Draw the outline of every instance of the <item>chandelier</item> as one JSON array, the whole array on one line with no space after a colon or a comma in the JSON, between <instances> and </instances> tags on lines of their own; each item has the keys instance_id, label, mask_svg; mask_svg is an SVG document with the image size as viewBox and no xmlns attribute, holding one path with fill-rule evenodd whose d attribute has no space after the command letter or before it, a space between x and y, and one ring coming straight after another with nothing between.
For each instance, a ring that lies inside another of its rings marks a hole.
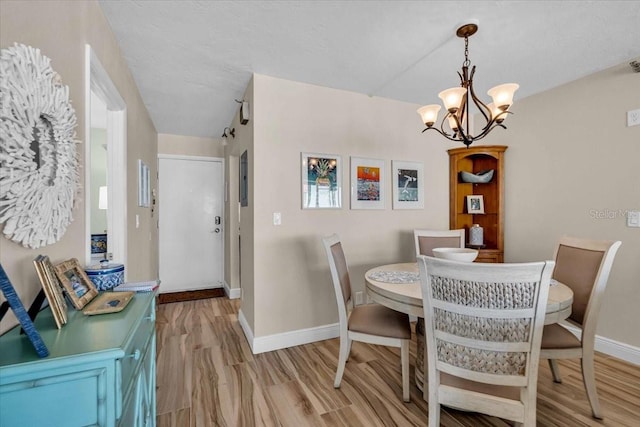
<instances>
[{"instance_id":1,"label":"chandelier","mask_svg":"<svg viewBox=\"0 0 640 427\"><path fill-rule=\"evenodd\" d=\"M463 142L467 147L475 141L482 139L496 127L506 128L503 123L506 115L511 113L508 109L512 105L513 95L520 85L513 83L508 83L493 87L488 91L488 95L492 97L493 102L487 105L476 96L473 86L473 79L476 68L475 64L469 73L470 62L468 58L468 38L477 32L478 27L476 23L468 23L457 29L456 35L465 40L465 59L462 65L462 73L458 72L461 83L460 87L456 87L445 90L438 94L444 105L447 112L440 125L439 129L433 126L438 119L438 113L442 106L434 104L421 107L417 111L426 127L422 132L429 130L435 130L449 140ZM471 101L475 105L484 118L485 124L478 135L472 135L470 112ZM448 129L445 128L445 121L448 125Z\"/></svg>"}]
</instances>

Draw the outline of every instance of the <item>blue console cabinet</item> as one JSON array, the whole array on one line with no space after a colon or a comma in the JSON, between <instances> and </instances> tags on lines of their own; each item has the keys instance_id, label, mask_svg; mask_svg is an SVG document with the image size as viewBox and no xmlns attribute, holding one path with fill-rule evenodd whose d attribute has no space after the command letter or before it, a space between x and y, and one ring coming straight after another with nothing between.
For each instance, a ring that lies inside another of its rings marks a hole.
<instances>
[{"instance_id":1,"label":"blue console cabinet","mask_svg":"<svg viewBox=\"0 0 640 427\"><path fill-rule=\"evenodd\" d=\"M47 358L39 358L27 337L19 334L19 326L0 337L0 427L42 426L69 427L84 426L155 426L156 410L156 375L155 292L136 294L122 312L90 316L69 308L68 323L61 329L57 329L49 307L42 310L35 319L35 325L50 353Z\"/></svg>"}]
</instances>

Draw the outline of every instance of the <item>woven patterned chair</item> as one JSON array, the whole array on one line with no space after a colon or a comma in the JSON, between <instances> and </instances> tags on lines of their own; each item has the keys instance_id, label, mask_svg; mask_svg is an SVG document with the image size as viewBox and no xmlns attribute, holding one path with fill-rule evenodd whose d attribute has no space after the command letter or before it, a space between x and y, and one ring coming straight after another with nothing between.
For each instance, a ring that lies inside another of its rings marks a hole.
<instances>
[{"instance_id":1,"label":"woven patterned chair","mask_svg":"<svg viewBox=\"0 0 640 427\"><path fill-rule=\"evenodd\" d=\"M416 255L420 255L433 256L432 250L438 247L442 247L465 248L465 229L449 230L427 230L415 229L414 234L415 245L416 251Z\"/></svg>"},{"instance_id":2,"label":"woven patterned chair","mask_svg":"<svg viewBox=\"0 0 640 427\"><path fill-rule=\"evenodd\" d=\"M418 256L425 316L427 345L428 387L424 387L424 395L429 404L429 427L439 426L441 405L503 418L532 427L536 425L536 386L541 338L553 261L518 264L463 263L422 256Z\"/></svg>"},{"instance_id":3,"label":"woven patterned chair","mask_svg":"<svg viewBox=\"0 0 640 427\"><path fill-rule=\"evenodd\" d=\"M544 327L542 342L541 358L548 359L555 382L560 383L562 379L555 359L581 359L581 363L583 380L594 418L603 419L597 395L594 366L594 349L596 326L603 295L616 253L621 245L621 241L599 241L575 238L565 236L560 239L555 255L556 264L553 274L554 279L570 287L574 293L571 316L566 321L581 329L581 335L579 339L567 329L559 324L548 325Z\"/></svg>"},{"instance_id":4,"label":"woven patterned chair","mask_svg":"<svg viewBox=\"0 0 640 427\"><path fill-rule=\"evenodd\" d=\"M401 363L403 398L405 402L410 402L409 377L409 345L411 337L411 329L408 315L391 309L379 304L371 304L354 306L351 298L352 294L348 269L341 242L338 236L334 234L328 237L322 238L329 262L331 274L337 300L340 332L340 348L339 359L334 384L334 388L339 388L353 340L372 344L399 347L401 355Z\"/></svg>"}]
</instances>

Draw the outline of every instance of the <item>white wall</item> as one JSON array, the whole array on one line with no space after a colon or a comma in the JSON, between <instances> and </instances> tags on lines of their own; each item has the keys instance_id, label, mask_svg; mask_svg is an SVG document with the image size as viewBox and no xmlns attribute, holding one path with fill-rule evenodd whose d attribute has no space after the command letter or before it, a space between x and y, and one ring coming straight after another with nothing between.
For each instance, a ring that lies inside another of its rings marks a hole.
<instances>
[{"instance_id":1,"label":"white wall","mask_svg":"<svg viewBox=\"0 0 640 427\"><path fill-rule=\"evenodd\" d=\"M208 138L166 134L158 134L158 154L186 155L191 156L216 157L223 157L224 153L221 139L217 138Z\"/></svg>"},{"instance_id":2,"label":"white wall","mask_svg":"<svg viewBox=\"0 0 640 427\"><path fill-rule=\"evenodd\" d=\"M91 234L97 234L106 233L107 229L107 211L99 209L99 187L107 185L107 153L106 149L107 139L107 133L106 129L91 128L91 165L90 169L91 177L91 211L90 226Z\"/></svg>"}]
</instances>

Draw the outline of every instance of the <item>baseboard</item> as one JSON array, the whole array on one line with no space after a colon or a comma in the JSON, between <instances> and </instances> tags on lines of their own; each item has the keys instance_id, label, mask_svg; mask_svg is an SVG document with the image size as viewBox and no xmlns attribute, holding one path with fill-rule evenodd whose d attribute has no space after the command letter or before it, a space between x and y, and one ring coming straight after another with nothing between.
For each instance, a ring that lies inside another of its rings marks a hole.
<instances>
[{"instance_id":1,"label":"baseboard","mask_svg":"<svg viewBox=\"0 0 640 427\"><path fill-rule=\"evenodd\" d=\"M239 288L231 288L226 281L223 281L223 286L226 294L229 299L239 299L241 296L241 289Z\"/></svg>"},{"instance_id":2,"label":"baseboard","mask_svg":"<svg viewBox=\"0 0 640 427\"><path fill-rule=\"evenodd\" d=\"M257 354L314 342L335 338L339 336L339 323L304 329L254 338L253 334L241 310L238 315L238 320L243 330L251 348L253 354Z\"/></svg>"},{"instance_id":3,"label":"baseboard","mask_svg":"<svg viewBox=\"0 0 640 427\"><path fill-rule=\"evenodd\" d=\"M253 351L254 347L253 342L254 341L252 329L250 328L242 310L240 309L238 313L238 320L240 325L249 344L253 354L257 354Z\"/></svg>"},{"instance_id":4,"label":"baseboard","mask_svg":"<svg viewBox=\"0 0 640 427\"><path fill-rule=\"evenodd\" d=\"M636 365L640 365L640 348L623 343L604 337L596 335L595 340L595 350L602 353L606 354ZM581 330L575 326L564 323L562 325L572 332L579 339Z\"/></svg>"},{"instance_id":5,"label":"baseboard","mask_svg":"<svg viewBox=\"0 0 640 427\"><path fill-rule=\"evenodd\" d=\"M239 322L250 345L253 354L257 354L328 339L332 339L339 336L339 325L338 323L293 331L256 338L255 339L241 309L238 315ZM640 348L623 343L604 337L596 336L595 349L600 352L617 358L636 365L640 365ZM568 324L562 324L579 338L580 329Z\"/></svg>"}]
</instances>

